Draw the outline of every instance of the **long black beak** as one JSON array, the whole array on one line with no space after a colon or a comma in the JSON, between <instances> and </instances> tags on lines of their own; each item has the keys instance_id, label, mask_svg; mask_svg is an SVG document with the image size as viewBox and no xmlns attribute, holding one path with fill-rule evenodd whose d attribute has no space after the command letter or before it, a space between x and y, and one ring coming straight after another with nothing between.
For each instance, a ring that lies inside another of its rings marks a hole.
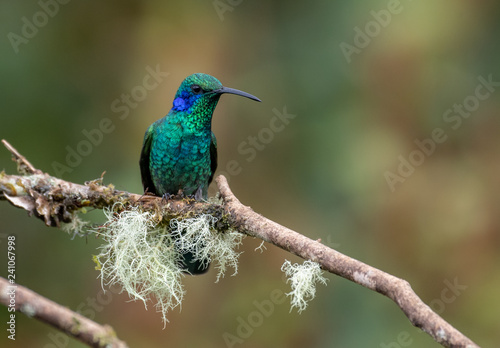
<instances>
[{"instance_id":1,"label":"long black beak","mask_svg":"<svg viewBox=\"0 0 500 348\"><path fill-rule=\"evenodd\" d=\"M222 88L212 91L219 94L223 94L225 93L237 95L245 97L256 101L260 102L262 101L258 98L248 93L235 89L226 87L222 87Z\"/></svg>"}]
</instances>

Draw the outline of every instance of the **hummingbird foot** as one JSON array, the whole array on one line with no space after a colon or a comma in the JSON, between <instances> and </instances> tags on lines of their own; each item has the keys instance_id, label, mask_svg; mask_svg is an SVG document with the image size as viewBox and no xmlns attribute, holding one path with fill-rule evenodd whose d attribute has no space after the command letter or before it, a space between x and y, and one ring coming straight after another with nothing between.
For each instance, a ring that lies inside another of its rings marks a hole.
<instances>
[{"instance_id":1,"label":"hummingbird foot","mask_svg":"<svg viewBox=\"0 0 500 348\"><path fill-rule=\"evenodd\" d=\"M169 193L164 193L162 196L162 201L165 202L169 200L174 196Z\"/></svg>"},{"instance_id":2,"label":"hummingbird foot","mask_svg":"<svg viewBox=\"0 0 500 348\"><path fill-rule=\"evenodd\" d=\"M203 194L201 186L199 186L194 196L195 200L200 201L203 199Z\"/></svg>"}]
</instances>

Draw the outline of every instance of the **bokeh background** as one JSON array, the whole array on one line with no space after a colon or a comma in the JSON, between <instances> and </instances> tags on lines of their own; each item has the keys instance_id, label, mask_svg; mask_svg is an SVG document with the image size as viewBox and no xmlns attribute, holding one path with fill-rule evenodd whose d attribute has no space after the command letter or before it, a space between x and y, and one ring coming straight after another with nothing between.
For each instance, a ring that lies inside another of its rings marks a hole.
<instances>
[{"instance_id":1,"label":"bokeh background","mask_svg":"<svg viewBox=\"0 0 500 348\"><path fill-rule=\"evenodd\" d=\"M235 160L239 169L230 178L231 187L242 202L268 217L355 258L410 281L415 291L447 320L483 347L500 347L500 250L500 117L500 88L492 92L455 130L443 117L445 111L474 94L481 76L500 82L500 6L495 0L402 1L384 25L377 24L374 13L387 13L388 1L204 1L175 2L118 0L95 2L73 0L49 9L54 16L36 15L42 8L38 2L0 2L0 73L1 137L9 141L37 167L55 175L54 161L65 165L69 147L74 150L85 138L82 131L96 129L103 118L110 118L115 129L61 177L79 183L99 177L105 170L104 182L123 190L142 192L138 161L145 129L170 109L174 93L185 76L198 71L213 74L226 85L260 96L262 104L223 95L212 124L218 138L220 171ZM289 300L275 306L271 314L246 337L230 346L224 340L224 332L238 337L238 317L246 321L256 310L254 302L269 299L274 290L290 291L279 269L286 258L296 263L302 260L269 245L263 253L254 250L260 242L246 237L238 275L215 282L214 270L203 276L185 278L186 297L181 311L171 311L166 329L151 304L146 311L141 303L128 302L128 296L109 293L104 296L91 258L100 242L93 237L74 238L31 217L4 201L0 203L0 275L7 275L6 235L17 235L17 282L69 308L80 309L99 323L109 323L131 347L386 347L440 347L432 339L412 326L394 303L380 295L330 274L328 286L318 285L317 296L303 313L289 312ZM0 335L0 345L20 347L83 347L75 339L64 340L53 328L18 313L16 342L8 341L5 329ZM437 127L448 136L411 174L391 190L386 180L387 171L397 174L401 159L418 149L414 141L429 138ZM124 116L111 108L116 99L142 85L150 67L169 74ZM267 132L275 110L295 115L281 132ZM24 42L12 45L13 34L22 35L24 19L41 27ZM369 30L371 37L359 38L364 46L347 58L340 45L355 45L356 32ZM16 170L8 152L0 148L0 167L10 174ZM255 156L249 156L249 137L263 137ZM102 223L102 211L89 211L83 218ZM7 310L0 309L1 323L7 322ZM453 281L467 288L447 290Z\"/></svg>"}]
</instances>

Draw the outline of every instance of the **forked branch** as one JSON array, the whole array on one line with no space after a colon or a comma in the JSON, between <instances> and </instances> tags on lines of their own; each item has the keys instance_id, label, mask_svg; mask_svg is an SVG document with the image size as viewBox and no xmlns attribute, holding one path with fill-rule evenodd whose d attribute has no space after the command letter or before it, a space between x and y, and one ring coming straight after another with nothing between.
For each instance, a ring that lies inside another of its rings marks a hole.
<instances>
[{"instance_id":1,"label":"forked branch","mask_svg":"<svg viewBox=\"0 0 500 348\"><path fill-rule=\"evenodd\" d=\"M42 219L48 226L58 226L60 222L69 222L73 217L73 213L84 207L104 208L119 202L125 206L138 205L145 210L162 210L164 214L178 215L190 212L194 214L205 213L224 218L225 222L240 232L260 239L273 244L306 260L317 262L325 270L350 280L369 289L385 295L398 305L413 325L420 328L427 333L437 342L446 347L480 347L448 323L423 302L415 293L408 282L338 252L262 216L240 202L231 191L224 176L219 176L216 180L223 203L221 204L196 202L187 200L170 200L165 202L159 197L139 195L116 190L111 186L101 186L102 178L81 185L65 181L51 176L36 169L3 139L4 145L10 150L25 175L12 175L0 174L0 199L5 198L15 205Z\"/></svg>"}]
</instances>

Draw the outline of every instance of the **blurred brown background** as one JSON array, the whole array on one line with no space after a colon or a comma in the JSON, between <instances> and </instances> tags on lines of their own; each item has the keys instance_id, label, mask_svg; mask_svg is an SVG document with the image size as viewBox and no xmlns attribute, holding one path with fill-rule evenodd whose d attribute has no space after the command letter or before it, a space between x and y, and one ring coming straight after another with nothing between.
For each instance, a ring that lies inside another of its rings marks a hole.
<instances>
[{"instance_id":1,"label":"blurred brown background","mask_svg":"<svg viewBox=\"0 0 500 348\"><path fill-rule=\"evenodd\" d=\"M230 161L238 162L238 173L230 177L231 187L242 202L275 221L332 246L337 250L409 281L417 293L453 325L484 347L500 346L498 293L500 289L500 161L500 85L481 90L479 77L500 81L500 6L495 0L413 1L328 2L251 1L124 1L86 2L74 0L67 2L1 2L0 101L2 106L0 137L8 140L38 168L56 175L55 161L68 167L61 177L78 183L97 178L106 170L105 183L113 183L118 189L142 192L138 160L144 133L149 124L168 113L178 84L190 73L203 72L216 76L227 86L243 90L262 98L261 104L234 97L222 97L212 124L218 140L221 173ZM171 311L166 329L151 304L146 311L141 303L129 303L127 295L103 294L91 257L101 242L93 237L74 239L2 201L0 205L0 255L6 255L6 236L17 235L17 282L71 309L80 309L99 323L109 323L131 347L380 347L440 347L412 326L396 305L384 297L330 274L328 286L318 285L317 296L304 313L289 312L289 301L279 305L235 345L226 345L224 333L238 337L238 318L258 317L255 303L269 299L273 290L290 291L279 270L285 258L297 263L302 261L270 245L264 253L253 251L260 241L245 239L239 274L216 283L214 270L203 276L184 278L187 294L181 311ZM83 347L72 338L65 342L52 328L18 313L16 342L8 341L5 329L0 335L0 345L20 347ZM107 117L115 128L85 151L83 131L94 130ZM440 128L446 141L429 146L430 154L419 157L416 141L430 138ZM268 133L275 109L295 115L280 132ZM150 69L162 71L158 85L144 94L143 80ZM0 169L16 172L8 151L0 149ZM411 171L402 161L418 161L407 179L397 169ZM102 211L90 211L84 217L102 223ZM68 151L79 150L86 155L67 163ZM388 171L400 176L391 189L387 182ZM119 100L123 93L133 96L128 107ZM0 275L7 275L6 256L2 256ZM0 322L7 322L7 310L1 309ZM257 148L248 138L258 137ZM342 52L351 45L352 53Z\"/></svg>"}]
</instances>

